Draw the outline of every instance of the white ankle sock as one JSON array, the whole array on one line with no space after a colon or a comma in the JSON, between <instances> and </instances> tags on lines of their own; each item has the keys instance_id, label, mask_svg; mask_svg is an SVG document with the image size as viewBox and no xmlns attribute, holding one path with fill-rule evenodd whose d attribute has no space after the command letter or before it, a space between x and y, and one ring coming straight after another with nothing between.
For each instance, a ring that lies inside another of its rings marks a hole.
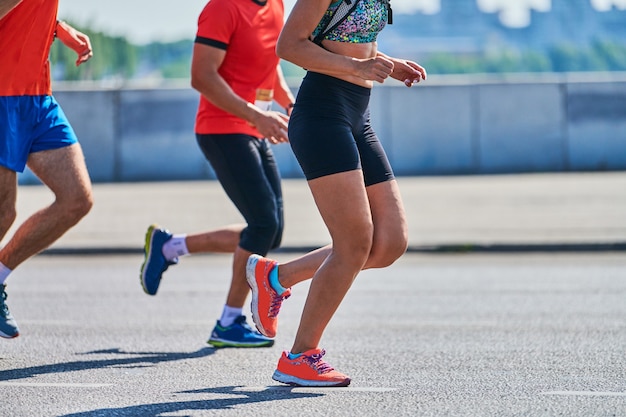
<instances>
[{"instance_id":1,"label":"white ankle sock","mask_svg":"<svg viewBox=\"0 0 626 417\"><path fill-rule=\"evenodd\" d=\"M9 275L9 274L13 271L4 265L5 264L0 263L0 285L4 284L6 281Z\"/></svg>"},{"instance_id":2,"label":"white ankle sock","mask_svg":"<svg viewBox=\"0 0 626 417\"><path fill-rule=\"evenodd\" d=\"M171 261L181 256L184 256L190 254L186 245L186 235L184 234L174 235L174 236L164 244L162 250L163 254L168 261Z\"/></svg>"},{"instance_id":3,"label":"white ankle sock","mask_svg":"<svg viewBox=\"0 0 626 417\"><path fill-rule=\"evenodd\" d=\"M235 319L242 315L243 315L243 308L231 307L225 304L222 313L222 315L219 321L222 327L229 327L234 323Z\"/></svg>"}]
</instances>

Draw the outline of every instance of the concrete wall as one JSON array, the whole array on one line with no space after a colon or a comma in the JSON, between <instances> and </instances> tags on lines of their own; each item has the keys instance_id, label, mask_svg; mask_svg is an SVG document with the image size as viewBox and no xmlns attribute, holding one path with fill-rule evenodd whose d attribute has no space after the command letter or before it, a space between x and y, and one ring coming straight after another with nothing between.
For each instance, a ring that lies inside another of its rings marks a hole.
<instances>
[{"instance_id":1,"label":"concrete wall","mask_svg":"<svg viewBox=\"0 0 626 417\"><path fill-rule=\"evenodd\" d=\"M433 77L419 87L408 89L392 82L374 87L371 100L372 122L384 144L397 175L430 175L612 170L626 170L626 76L618 74L570 76L446 77ZM103 182L211 179L215 176L196 145L193 129L198 95L184 84L173 88L90 88L78 90L71 86L56 85L55 95L70 119L81 141L93 182ZM273 147L284 178L303 176L287 144ZM27 172L19 177L21 183L37 181Z\"/></svg>"}]
</instances>

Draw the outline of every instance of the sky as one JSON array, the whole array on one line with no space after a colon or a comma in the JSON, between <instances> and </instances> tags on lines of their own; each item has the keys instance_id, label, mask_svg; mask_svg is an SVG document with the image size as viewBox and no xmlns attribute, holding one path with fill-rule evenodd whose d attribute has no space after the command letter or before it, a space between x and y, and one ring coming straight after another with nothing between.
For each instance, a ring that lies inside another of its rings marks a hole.
<instances>
[{"instance_id":1,"label":"sky","mask_svg":"<svg viewBox=\"0 0 626 417\"><path fill-rule=\"evenodd\" d=\"M208 0L180 0L176 2L153 0L60 0L59 11L59 18L67 20L115 35L127 36L132 42L141 44L153 41L168 41L194 38L197 17ZM480 8L485 12L498 12L503 23L513 27L525 27L530 20L529 7L539 11L546 11L550 9L551 0L476 0ZM436 13L439 9L439 0L390 0L395 13L412 13L418 11L424 13ZM626 10L626 0L589 0L597 10L606 10L614 6ZM296 0L284 0L287 13L293 6Z\"/></svg>"}]
</instances>

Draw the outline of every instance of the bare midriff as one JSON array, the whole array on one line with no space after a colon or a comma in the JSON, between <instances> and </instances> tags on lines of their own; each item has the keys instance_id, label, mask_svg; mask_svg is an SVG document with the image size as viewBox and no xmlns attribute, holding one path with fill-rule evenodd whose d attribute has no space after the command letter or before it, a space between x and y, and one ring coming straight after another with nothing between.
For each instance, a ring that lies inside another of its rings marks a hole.
<instances>
[{"instance_id":1,"label":"bare midriff","mask_svg":"<svg viewBox=\"0 0 626 417\"><path fill-rule=\"evenodd\" d=\"M336 54L361 59L366 59L375 57L377 53L377 42L365 43L351 43L327 40L323 40L322 45L325 49ZM368 88L372 88L373 84L373 81L368 81L356 76L348 75L326 74L345 81Z\"/></svg>"}]
</instances>

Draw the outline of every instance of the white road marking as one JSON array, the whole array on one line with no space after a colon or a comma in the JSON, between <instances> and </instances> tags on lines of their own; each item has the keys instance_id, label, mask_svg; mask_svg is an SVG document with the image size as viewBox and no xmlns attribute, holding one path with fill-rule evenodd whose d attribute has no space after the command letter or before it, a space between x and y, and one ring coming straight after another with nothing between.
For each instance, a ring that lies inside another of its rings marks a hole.
<instances>
[{"instance_id":1,"label":"white road marking","mask_svg":"<svg viewBox=\"0 0 626 417\"><path fill-rule=\"evenodd\" d=\"M25 387L50 387L73 388L100 388L104 387L113 386L113 384L104 384L82 383L37 383L21 382L1 381L0 386Z\"/></svg>"},{"instance_id":2,"label":"white road marking","mask_svg":"<svg viewBox=\"0 0 626 417\"><path fill-rule=\"evenodd\" d=\"M626 397L626 392L613 392L591 391L551 391L547 392L540 393L543 395L550 395L571 396L591 396L614 397Z\"/></svg>"}]
</instances>

